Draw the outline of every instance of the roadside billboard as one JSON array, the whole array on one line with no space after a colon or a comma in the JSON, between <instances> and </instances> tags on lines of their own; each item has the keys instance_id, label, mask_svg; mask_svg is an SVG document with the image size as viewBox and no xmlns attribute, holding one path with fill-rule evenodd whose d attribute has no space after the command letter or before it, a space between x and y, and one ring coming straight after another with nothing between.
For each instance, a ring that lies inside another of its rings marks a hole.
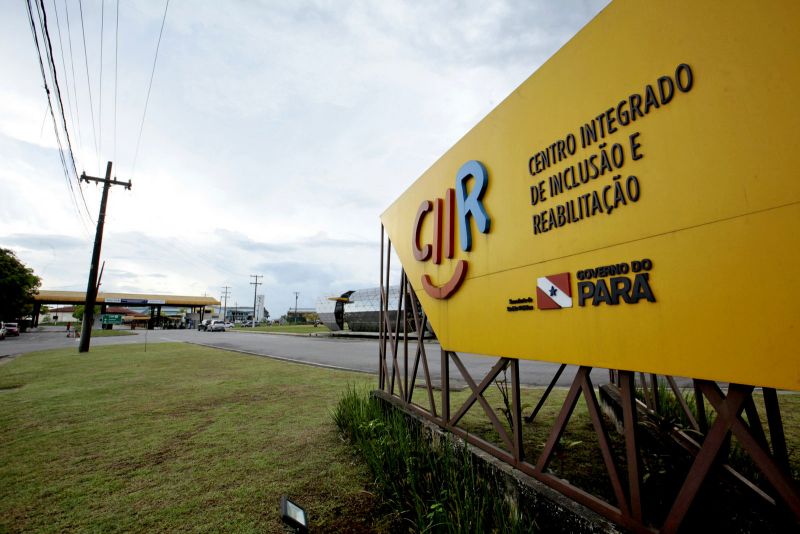
<instances>
[{"instance_id":1,"label":"roadside billboard","mask_svg":"<svg viewBox=\"0 0 800 534\"><path fill-rule=\"evenodd\" d=\"M800 285L795 280L800 252L800 120L796 95L800 80L800 3L654 1L644 4L630 0L612 3L441 158L382 214L381 220L443 348L448 350L685 376L800 390L795 341L800 330Z\"/></svg>"}]
</instances>

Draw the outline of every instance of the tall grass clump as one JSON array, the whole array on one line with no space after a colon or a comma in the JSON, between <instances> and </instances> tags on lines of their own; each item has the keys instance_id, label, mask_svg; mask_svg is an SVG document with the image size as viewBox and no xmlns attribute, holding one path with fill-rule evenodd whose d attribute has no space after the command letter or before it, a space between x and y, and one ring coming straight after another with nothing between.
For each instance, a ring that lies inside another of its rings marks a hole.
<instances>
[{"instance_id":1,"label":"tall grass clump","mask_svg":"<svg viewBox=\"0 0 800 534\"><path fill-rule=\"evenodd\" d=\"M383 500L411 530L422 532L529 532L531 523L519 515L518 510L505 500L495 481L481 472L466 448L426 432L420 424L397 410L386 407L366 392L350 387L342 396L333 412L333 418L339 429L367 465L374 479L375 488Z\"/></svg>"},{"instance_id":2,"label":"tall grass clump","mask_svg":"<svg viewBox=\"0 0 800 534\"><path fill-rule=\"evenodd\" d=\"M679 401L675 394L664 380L658 380L658 387L656 391L657 399L659 406L659 413L654 415L657 421L657 425L664 431L668 431L674 426L686 430L691 428L690 421L683 410ZM681 394L693 416L697 419L698 414L695 397L692 391L683 391ZM709 425L714 422L715 414L714 410L707 410L706 415ZM641 401L645 402L644 392L638 387L636 390L636 397Z\"/></svg>"}]
</instances>

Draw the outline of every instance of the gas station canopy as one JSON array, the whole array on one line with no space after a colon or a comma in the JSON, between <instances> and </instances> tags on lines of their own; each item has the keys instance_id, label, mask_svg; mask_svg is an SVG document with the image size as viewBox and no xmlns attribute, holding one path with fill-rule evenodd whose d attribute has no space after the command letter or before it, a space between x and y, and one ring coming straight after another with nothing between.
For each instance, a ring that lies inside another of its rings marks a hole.
<instances>
[{"instance_id":1,"label":"gas station canopy","mask_svg":"<svg viewBox=\"0 0 800 534\"><path fill-rule=\"evenodd\" d=\"M150 306L154 305L165 306L176 306L195 307L220 305L219 301L213 297L199 296L166 295L123 293L109 293L99 292L96 301L97 305L110 304L122 304L132 306ZM82 291L66 291L40 290L34 298L34 302L40 304L85 304L86 294Z\"/></svg>"}]
</instances>

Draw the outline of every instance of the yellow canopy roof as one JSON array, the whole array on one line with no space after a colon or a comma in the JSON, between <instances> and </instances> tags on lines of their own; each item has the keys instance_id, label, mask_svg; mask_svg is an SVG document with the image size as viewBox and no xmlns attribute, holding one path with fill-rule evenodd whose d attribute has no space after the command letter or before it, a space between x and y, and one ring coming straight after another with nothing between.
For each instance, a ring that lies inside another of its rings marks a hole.
<instances>
[{"instance_id":1,"label":"yellow canopy roof","mask_svg":"<svg viewBox=\"0 0 800 534\"><path fill-rule=\"evenodd\" d=\"M123 304L131 306L143 305L188 306L211 306L221 304L218 300L212 297L198 296L165 295L151 294L119 293L110 293L98 292L96 304ZM66 291L40 290L33 300L43 304L84 304L86 297L84 291Z\"/></svg>"}]
</instances>

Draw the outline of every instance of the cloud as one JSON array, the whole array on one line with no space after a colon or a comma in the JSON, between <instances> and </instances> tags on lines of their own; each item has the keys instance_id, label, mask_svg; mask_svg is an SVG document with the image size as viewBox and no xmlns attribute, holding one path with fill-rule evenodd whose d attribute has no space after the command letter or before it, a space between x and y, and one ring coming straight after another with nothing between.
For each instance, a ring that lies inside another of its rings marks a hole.
<instances>
[{"instance_id":1,"label":"cloud","mask_svg":"<svg viewBox=\"0 0 800 534\"><path fill-rule=\"evenodd\" d=\"M7 247L20 248L32 250L52 250L67 253L83 249L86 241L66 235L26 233L28 234L11 234L0 237L0 243Z\"/></svg>"},{"instance_id":2,"label":"cloud","mask_svg":"<svg viewBox=\"0 0 800 534\"><path fill-rule=\"evenodd\" d=\"M252 274L264 275L262 290L273 313L294 304L294 290L301 293L300 306L312 307L317 297L377 285L379 214L423 172L605 5L605 1L533 2L518 0L420 2L232 1L200 0L170 4L145 122L142 117L163 10L162 3L120 3L119 64L115 70L112 40L105 43L101 84L99 47L87 49L88 77L80 34L64 31L54 50L79 173L102 176L107 161L113 161L113 176L134 182L131 192L115 186L110 190L102 256L106 261L105 290L219 295L223 286L230 286L235 301L250 302ZM44 288L83 289L85 284L102 188L63 175L24 2L0 5L0 54L4 59L4 83L0 93L0 223L4 230L0 243L13 248L44 280ZM100 43L100 4L83 3L87 42ZM61 16L79 20L75 4L55 2ZM112 28L113 8L106 6L106 28Z\"/></svg>"}]
</instances>

